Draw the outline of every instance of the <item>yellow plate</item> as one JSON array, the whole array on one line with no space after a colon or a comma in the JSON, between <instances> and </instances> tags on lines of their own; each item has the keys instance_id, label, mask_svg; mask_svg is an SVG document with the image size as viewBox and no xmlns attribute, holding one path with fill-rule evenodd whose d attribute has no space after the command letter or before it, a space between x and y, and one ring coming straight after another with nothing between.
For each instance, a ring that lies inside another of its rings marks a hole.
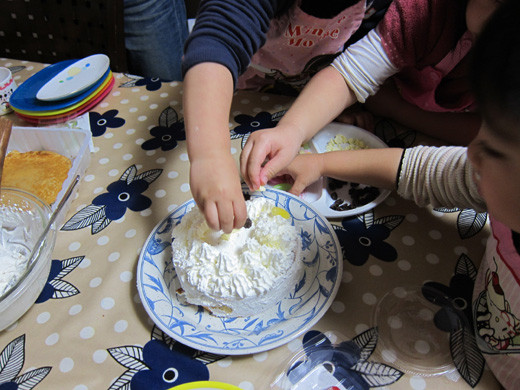
<instances>
[{"instance_id":1,"label":"yellow plate","mask_svg":"<svg viewBox=\"0 0 520 390\"><path fill-rule=\"evenodd\" d=\"M84 104L99 94L107 85L110 81L112 77L112 72L110 71L108 75L101 85L90 95L84 99L75 104L59 110L43 111L29 111L17 109L12 107L14 111L24 115L27 115L33 117L40 117L51 116L69 112L80 106Z\"/></svg>"},{"instance_id":2,"label":"yellow plate","mask_svg":"<svg viewBox=\"0 0 520 390\"><path fill-rule=\"evenodd\" d=\"M168 390L244 390L240 388L233 385L220 382L210 381L198 381L196 382L192 382L172 387Z\"/></svg>"}]
</instances>

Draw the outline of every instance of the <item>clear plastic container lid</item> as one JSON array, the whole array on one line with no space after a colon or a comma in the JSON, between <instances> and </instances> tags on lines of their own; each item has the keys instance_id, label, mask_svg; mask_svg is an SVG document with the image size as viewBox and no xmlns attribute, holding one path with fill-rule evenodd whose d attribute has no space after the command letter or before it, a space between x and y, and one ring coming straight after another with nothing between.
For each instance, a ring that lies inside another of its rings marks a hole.
<instances>
[{"instance_id":1,"label":"clear plastic container lid","mask_svg":"<svg viewBox=\"0 0 520 390\"><path fill-rule=\"evenodd\" d=\"M440 291L429 287L424 286L404 289L397 289L388 293L378 302L374 314L374 324L378 330L378 349L383 359L393 366L409 374L424 376L432 376L445 374L455 370L450 348L450 334L437 328L434 322L434 315L441 307L424 298L423 290L427 289L428 296L439 304L450 299Z\"/></svg>"}]
</instances>

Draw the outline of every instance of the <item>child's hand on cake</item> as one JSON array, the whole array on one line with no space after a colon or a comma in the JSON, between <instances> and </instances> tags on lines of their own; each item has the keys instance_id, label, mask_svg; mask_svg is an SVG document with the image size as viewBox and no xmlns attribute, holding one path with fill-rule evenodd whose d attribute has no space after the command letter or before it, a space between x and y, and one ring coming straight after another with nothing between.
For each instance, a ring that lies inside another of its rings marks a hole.
<instances>
[{"instance_id":1,"label":"child's hand on cake","mask_svg":"<svg viewBox=\"0 0 520 390\"><path fill-rule=\"evenodd\" d=\"M204 158L193 159L190 166L190 184L193 197L196 203L204 216L209 227L214 230L222 230L226 233L230 233L234 228L238 229L244 226L247 216L246 204L243 196L240 181L236 179L239 175L236 163L232 156L226 154L222 156L208 156Z\"/></svg>"}]
</instances>

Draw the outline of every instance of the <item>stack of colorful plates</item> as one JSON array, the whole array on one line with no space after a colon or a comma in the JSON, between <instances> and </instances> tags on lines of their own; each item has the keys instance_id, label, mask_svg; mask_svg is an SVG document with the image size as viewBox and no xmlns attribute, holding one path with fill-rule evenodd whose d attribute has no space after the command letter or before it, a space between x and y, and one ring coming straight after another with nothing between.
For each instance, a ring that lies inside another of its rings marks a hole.
<instances>
[{"instance_id":1,"label":"stack of colorful plates","mask_svg":"<svg viewBox=\"0 0 520 390\"><path fill-rule=\"evenodd\" d=\"M34 124L45 125L64 122L84 113L91 109L103 99L111 90L114 84L114 78L109 66L109 58L103 54L97 54L78 60L67 60L48 66L34 75L19 86L12 95L10 99L10 104L16 114L28 122Z\"/></svg>"}]
</instances>

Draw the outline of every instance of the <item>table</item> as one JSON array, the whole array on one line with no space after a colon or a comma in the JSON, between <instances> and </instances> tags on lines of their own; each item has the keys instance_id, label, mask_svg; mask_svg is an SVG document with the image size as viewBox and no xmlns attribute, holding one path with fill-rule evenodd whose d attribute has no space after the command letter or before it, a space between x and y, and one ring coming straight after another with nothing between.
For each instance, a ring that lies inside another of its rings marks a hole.
<instances>
[{"instance_id":1,"label":"table","mask_svg":"<svg viewBox=\"0 0 520 390\"><path fill-rule=\"evenodd\" d=\"M188 173L189 167L182 118L182 82L164 82L115 73L116 82L112 92L89 113L94 147L89 166L65 221L84 209L111 184L126 174L150 174L149 186L137 196L133 207L112 209L111 218L101 225L59 231L53 257L56 267L70 266L58 276L65 293L60 296L46 296L29 310L18 322L0 334L0 350L9 351L17 347L20 359L12 364L10 372L0 370L0 382L27 379L23 374L29 372L33 380L28 388L88 390L99 389L128 389L132 377L140 375L148 381L147 389L168 388L186 381L207 380L226 382L247 390L267 389L290 358L302 348L302 336L275 349L251 355L233 356L195 353L174 342L155 326L143 308L136 286L136 267L143 244L154 227L179 205L191 198ZM471 292L450 284L455 274L469 278L480 262L489 230L484 215L477 215L469 210L436 210L418 207L392 193L385 201L359 219L333 220L346 254L339 292L329 310L312 329L336 337L338 342L373 335L373 313L377 302L389 291L400 293L410 286L422 286L430 281L442 286L452 298L452 309L469 310L467 299ZM387 383L387 389L407 389L470 388L469 382L477 389L496 389L500 387L488 369L460 372L455 370L444 375L422 376L402 371L390 380L386 374L396 373L395 355L376 344L357 366L358 389ZM249 125L268 122L290 107L292 98L240 91L235 94L230 120L233 154L238 160L243 136L253 128ZM390 145L441 144L390 122L380 121L377 134ZM0 66L11 67L18 85L42 68L42 64L0 58ZM370 228L374 223L385 226L383 235L376 235ZM31 126L12 114L8 115L19 126ZM188 369L174 371L187 361ZM437 315L447 314L439 305ZM379 370L377 375L369 375L370 369Z\"/></svg>"}]
</instances>

